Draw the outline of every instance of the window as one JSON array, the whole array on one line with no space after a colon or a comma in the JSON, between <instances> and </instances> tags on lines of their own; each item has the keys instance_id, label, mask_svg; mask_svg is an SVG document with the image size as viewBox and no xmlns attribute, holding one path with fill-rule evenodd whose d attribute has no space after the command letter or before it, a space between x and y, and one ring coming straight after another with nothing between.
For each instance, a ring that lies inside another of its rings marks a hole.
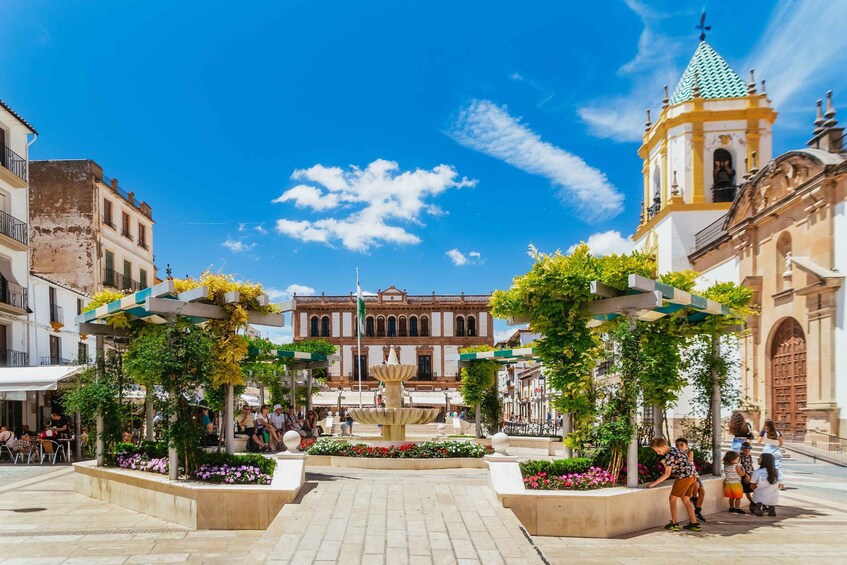
<instances>
[{"instance_id":1,"label":"window","mask_svg":"<svg viewBox=\"0 0 847 565\"><path fill-rule=\"evenodd\" d=\"M79 297L76 302L77 302L77 315L81 315L82 314L83 304L83 300Z\"/></svg>"},{"instance_id":2,"label":"window","mask_svg":"<svg viewBox=\"0 0 847 565\"><path fill-rule=\"evenodd\" d=\"M105 224L115 229L115 225L113 220L112 203L110 200L104 199L104 224Z\"/></svg>"},{"instance_id":3,"label":"window","mask_svg":"<svg viewBox=\"0 0 847 565\"><path fill-rule=\"evenodd\" d=\"M132 267L130 262L124 259L123 266L123 281L122 290L127 290L131 289L132 284Z\"/></svg>"},{"instance_id":4,"label":"window","mask_svg":"<svg viewBox=\"0 0 847 565\"><path fill-rule=\"evenodd\" d=\"M366 329L365 333L366 337L374 337L374 321L373 317L367 317L366 320Z\"/></svg>"},{"instance_id":5,"label":"window","mask_svg":"<svg viewBox=\"0 0 847 565\"><path fill-rule=\"evenodd\" d=\"M110 251L105 251L104 259L105 263L103 282L107 286L117 287L117 285L114 268L114 254Z\"/></svg>"},{"instance_id":6,"label":"window","mask_svg":"<svg viewBox=\"0 0 847 565\"><path fill-rule=\"evenodd\" d=\"M121 229L122 236L132 239L130 231L130 217L128 213L122 211L122 231Z\"/></svg>"},{"instance_id":7,"label":"window","mask_svg":"<svg viewBox=\"0 0 847 565\"><path fill-rule=\"evenodd\" d=\"M139 289L142 290L148 287L147 273L145 269L140 269L139 272Z\"/></svg>"},{"instance_id":8,"label":"window","mask_svg":"<svg viewBox=\"0 0 847 565\"><path fill-rule=\"evenodd\" d=\"M144 249L148 249L147 243L146 232L146 225L139 223L138 226L138 245Z\"/></svg>"},{"instance_id":9,"label":"window","mask_svg":"<svg viewBox=\"0 0 847 565\"><path fill-rule=\"evenodd\" d=\"M319 337L319 320L317 316L313 316L310 321L310 337Z\"/></svg>"},{"instance_id":10,"label":"window","mask_svg":"<svg viewBox=\"0 0 847 565\"><path fill-rule=\"evenodd\" d=\"M62 315L62 309L57 305L56 294L56 287L49 287L48 291L48 295L50 312L50 322L52 323L63 324Z\"/></svg>"},{"instance_id":11,"label":"window","mask_svg":"<svg viewBox=\"0 0 847 565\"><path fill-rule=\"evenodd\" d=\"M432 380L432 355L418 355L418 359L417 380Z\"/></svg>"},{"instance_id":12,"label":"window","mask_svg":"<svg viewBox=\"0 0 847 565\"><path fill-rule=\"evenodd\" d=\"M397 336L396 327L396 318L392 316L388 318L388 334L387 332L388 337L395 337Z\"/></svg>"},{"instance_id":13,"label":"window","mask_svg":"<svg viewBox=\"0 0 847 565\"><path fill-rule=\"evenodd\" d=\"M475 337L477 333L476 328L476 319L472 316L468 316L467 321L467 337Z\"/></svg>"},{"instance_id":14,"label":"window","mask_svg":"<svg viewBox=\"0 0 847 565\"><path fill-rule=\"evenodd\" d=\"M402 338L407 336L407 320L405 316L401 316L399 319L399 334Z\"/></svg>"},{"instance_id":15,"label":"window","mask_svg":"<svg viewBox=\"0 0 847 565\"><path fill-rule=\"evenodd\" d=\"M410 330L409 335L412 337L417 337L418 335L418 321L417 317L413 316L410 319Z\"/></svg>"},{"instance_id":16,"label":"window","mask_svg":"<svg viewBox=\"0 0 847 565\"><path fill-rule=\"evenodd\" d=\"M385 322L385 318L381 316L377 318L377 337L385 337L386 333Z\"/></svg>"},{"instance_id":17,"label":"window","mask_svg":"<svg viewBox=\"0 0 847 565\"><path fill-rule=\"evenodd\" d=\"M321 320L321 337L330 337L330 318L327 316L323 316Z\"/></svg>"},{"instance_id":18,"label":"window","mask_svg":"<svg viewBox=\"0 0 847 565\"><path fill-rule=\"evenodd\" d=\"M60 364L61 354L61 342L59 337L51 335L49 338L50 355L48 364L52 365L56 365Z\"/></svg>"},{"instance_id":19,"label":"window","mask_svg":"<svg viewBox=\"0 0 847 565\"><path fill-rule=\"evenodd\" d=\"M354 359L353 376L354 380L358 380L360 372L363 380L368 378L367 365L367 357L364 355L354 355Z\"/></svg>"},{"instance_id":20,"label":"window","mask_svg":"<svg viewBox=\"0 0 847 565\"><path fill-rule=\"evenodd\" d=\"M79 342L78 347L77 362L81 364L88 364L88 344L84 342Z\"/></svg>"},{"instance_id":21,"label":"window","mask_svg":"<svg viewBox=\"0 0 847 565\"><path fill-rule=\"evenodd\" d=\"M465 337L465 327L464 318L460 316L456 318L456 337Z\"/></svg>"},{"instance_id":22,"label":"window","mask_svg":"<svg viewBox=\"0 0 847 565\"><path fill-rule=\"evenodd\" d=\"M420 326L421 324L420 332L421 337L429 337L429 320L427 316L422 316L420 320Z\"/></svg>"}]
</instances>

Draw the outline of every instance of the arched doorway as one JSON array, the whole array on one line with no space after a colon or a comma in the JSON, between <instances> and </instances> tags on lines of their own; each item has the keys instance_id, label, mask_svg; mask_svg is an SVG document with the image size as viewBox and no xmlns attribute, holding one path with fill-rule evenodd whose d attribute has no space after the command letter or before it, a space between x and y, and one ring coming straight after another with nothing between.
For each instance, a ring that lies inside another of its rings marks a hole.
<instances>
[{"instance_id":1,"label":"arched doorway","mask_svg":"<svg viewBox=\"0 0 847 565\"><path fill-rule=\"evenodd\" d=\"M798 321L793 318L788 318L780 324L774 336L771 349L772 417L779 431L790 437L802 437L806 430L806 415L804 411L807 397L806 376L806 343L804 333Z\"/></svg>"}]
</instances>

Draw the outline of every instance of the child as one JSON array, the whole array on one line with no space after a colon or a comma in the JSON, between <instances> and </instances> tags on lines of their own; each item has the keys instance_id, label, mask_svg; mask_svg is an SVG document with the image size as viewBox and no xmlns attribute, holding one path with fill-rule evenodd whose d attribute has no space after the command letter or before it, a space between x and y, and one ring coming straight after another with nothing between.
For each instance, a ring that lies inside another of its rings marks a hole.
<instances>
[{"instance_id":1,"label":"child","mask_svg":"<svg viewBox=\"0 0 847 565\"><path fill-rule=\"evenodd\" d=\"M656 480L646 485L647 488L652 488L671 477L675 478L669 497L671 520L665 527L666 530L679 531L680 527L677 521L677 501L681 499L689 517L689 524L681 529L698 532L702 529L697 520L693 505L690 499L697 491L696 471L688 456L675 447L671 447L665 438L652 438L650 445L654 452L663 457L662 462L664 469L663 475Z\"/></svg>"},{"instance_id":2,"label":"child","mask_svg":"<svg viewBox=\"0 0 847 565\"><path fill-rule=\"evenodd\" d=\"M697 482L698 488L695 496L691 498L694 505L695 515L700 523L707 521L702 514L702 504L705 499L705 490L699 474L697 474ZM688 439L680 437L675 440L675 444L677 449L686 454L690 461L694 464L694 451L689 448Z\"/></svg>"},{"instance_id":3,"label":"child","mask_svg":"<svg viewBox=\"0 0 847 565\"><path fill-rule=\"evenodd\" d=\"M746 514L740 508L740 504L743 494L742 478L747 476L743 469L739 463L740 458L739 454L733 451L728 451L725 455L723 459L724 489L724 495L729 501L729 513Z\"/></svg>"},{"instance_id":4,"label":"child","mask_svg":"<svg viewBox=\"0 0 847 565\"><path fill-rule=\"evenodd\" d=\"M751 455L751 444L748 442L743 442L741 446L741 450L739 462L747 477L742 479L742 483L743 491L748 500L752 504L753 500L751 496L753 490L750 485L750 476L754 473L753 459Z\"/></svg>"},{"instance_id":5,"label":"child","mask_svg":"<svg viewBox=\"0 0 847 565\"><path fill-rule=\"evenodd\" d=\"M779 492L778 483L779 475L775 465L775 459L772 453L763 453L759 458L759 469L755 470L750 479L750 486L753 491L753 503L751 510L756 516L763 516L763 510L767 508L769 516L776 516L776 507L779 501Z\"/></svg>"}]
</instances>

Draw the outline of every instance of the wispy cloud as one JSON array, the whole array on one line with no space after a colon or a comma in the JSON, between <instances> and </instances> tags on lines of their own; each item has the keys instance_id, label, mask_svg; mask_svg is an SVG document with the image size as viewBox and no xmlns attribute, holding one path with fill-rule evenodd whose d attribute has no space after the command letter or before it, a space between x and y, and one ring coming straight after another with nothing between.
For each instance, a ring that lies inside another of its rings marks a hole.
<instances>
[{"instance_id":1,"label":"wispy cloud","mask_svg":"<svg viewBox=\"0 0 847 565\"><path fill-rule=\"evenodd\" d=\"M827 88L847 85L845 78L845 53L847 49L847 34L844 29L847 18L847 2L782 1L777 5L761 38L754 48L748 60L750 68L754 68L758 77L766 79L768 95L776 108L781 109L799 104L808 112L810 124L814 111L813 100L822 97Z\"/></svg>"},{"instance_id":2,"label":"wispy cloud","mask_svg":"<svg viewBox=\"0 0 847 565\"><path fill-rule=\"evenodd\" d=\"M626 254L632 252L636 246L630 238L623 237L619 231L609 230L610 231L594 233L584 241L588 246L594 255ZM577 248L578 244L573 244L568 250L568 254L572 253Z\"/></svg>"},{"instance_id":3,"label":"wispy cloud","mask_svg":"<svg viewBox=\"0 0 847 565\"><path fill-rule=\"evenodd\" d=\"M465 253L461 252L457 247L446 252L447 255L455 266L462 266L470 264L477 264L481 263L481 254L476 251L472 251Z\"/></svg>"},{"instance_id":4,"label":"wispy cloud","mask_svg":"<svg viewBox=\"0 0 847 565\"><path fill-rule=\"evenodd\" d=\"M272 287L266 288L265 292L271 301L289 300L295 294L302 296L312 296L316 294L316 290L313 288L305 285L295 284L290 284L284 289L279 289Z\"/></svg>"},{"instance_id":5,"label":"wispy cloud","mask_svg":"<svg viewBox=\"0 0 847 565\"><path fill-rule=\"evenodd\" d=\"M386 243L403 244L415 244L421 242L420 237L406 229L409 224L422 225L421 214L441 215L445 212L429 201L449 189L473 186L477 182L460 176L452 166L441 164L431 170L420 169L401 171L397 162L378 159L363 169L353 166L348 169L320 165L294 171L292 178L304 182L284 192L274 203L294 202L295 206L319 212L342 208L354 210L343 217L328 217L315 220L294 220L283 218L276 222L276 232L302 241L323 243L331 245L339 241L343 247L355 251L365 251L369 248Z\"/></svg>"},{"instance_id":6,"label":"wispy cloud","mask_svg":"<svg viewBox=\"0 0 847 565\"><path fill-rule=\"evenodd\" d=\"M635 56L618 69L618 77L631 81L627 93L587 101L576 110L592 136L620 142L636 142L642 139L647 108L656 108L661 99L661 86L667 83L672 90L681 73L678 61L684 45L678 40L662 34L655 30L655 22L666 17L636 0L627 0L625 4L641 19L643 26Z\"/></svg>"},{"instance_id":7,"label":"wispy cloud","mask_svg":"<svg viewBox=\"0 0 847 565\"><path fill-rule=\"evenodd\" d=\"M460 144L501 160L523 171L545 177L559 188L559 196L566 203L576 205L582 216L591 221L610 217L622 211L623 196L608 180L603 172L587 164L582 158L543 140L518 118L511 116L504 107L487 100L474 100L461 110L457 119L447 133Z\"/></svg>"},{"instance_id":8,"label":"wispy cloud","mask_svg":"<svg viewBox=\"0 0 847 565\"><path fill-rule=\"evenodd\" d=\"M243 240L235 240L228 238L221 244L227 248L234 253L240 253L251 249L255 247L255 243L246 242Z\"/></svg>"}]
</instances>

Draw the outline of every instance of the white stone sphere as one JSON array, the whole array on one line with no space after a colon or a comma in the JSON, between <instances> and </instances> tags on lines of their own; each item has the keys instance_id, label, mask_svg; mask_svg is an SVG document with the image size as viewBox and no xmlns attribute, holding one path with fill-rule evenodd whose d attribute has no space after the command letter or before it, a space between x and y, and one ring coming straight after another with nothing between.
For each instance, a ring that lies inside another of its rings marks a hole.
<instances>
[{"instance_id":1,"label":"white stone sphere","mask_svg":"<svg viewBox=\"0 0 847 565\"><path fill-rule=\"evenodd\" d=\"M502 432L498 432L493 436L491 441L492 447L497 454L503 455L507 455L507 451L510 443L510 439L508 435Z\"/></svg>"},{"instance_id":2,"label":"white stone sphere","mask_svg":"<svg viewBox=\"0 0 847 565\"><path fill-rule=\"evenodd\" d=\"M284 434L283 438L283 442L289 452L295 453L299 451L299 447L301 442L301 436L298 432L293 430L290 430Z\"/></svg>"}]
</instances>

